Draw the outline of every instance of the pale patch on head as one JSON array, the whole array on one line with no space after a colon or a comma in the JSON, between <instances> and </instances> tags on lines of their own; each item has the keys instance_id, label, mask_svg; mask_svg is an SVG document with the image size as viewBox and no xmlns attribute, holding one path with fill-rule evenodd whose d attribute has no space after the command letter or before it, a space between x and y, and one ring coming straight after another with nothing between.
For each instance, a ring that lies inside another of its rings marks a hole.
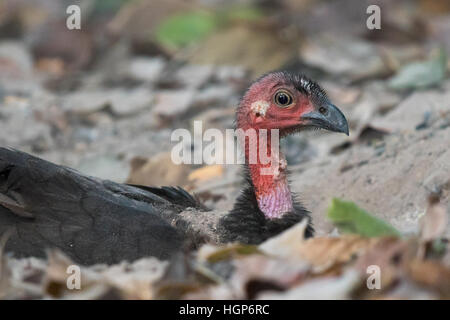
<instances>
[{"instance_id":1,"label":"pale patch on head","mask_svg":"<svg viewBox=\"0 0 450 320\"><path fill-rule=\"evenodd\" d=\"M306 88L308 88L310 86L310 82L307 80L303 78L301 78L300 81L301 85Z\"/></svg>"},{"instance_id":2,"label":"pale patch on head","mask_svg":"<svg viewBox=\"0 0 450 320\"><path fill-rule=\"evenodd\" d=\"M259 101L253 102L250 107L251 107L251 109L254 114L258 114L264 117L268 108L270 107L270 103L269 103L266 101L261 100Z\"/></svg>"}]
</instances>

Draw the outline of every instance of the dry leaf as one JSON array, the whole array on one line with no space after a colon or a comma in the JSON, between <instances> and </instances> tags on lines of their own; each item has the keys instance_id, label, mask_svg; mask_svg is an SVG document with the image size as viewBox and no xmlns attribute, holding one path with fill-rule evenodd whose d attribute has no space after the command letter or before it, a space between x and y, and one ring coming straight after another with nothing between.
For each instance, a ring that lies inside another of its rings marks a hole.
<instances>
[{"instance_id":1,"label":"dry leaf","mask_svg":"<svg viewBox=\"0 0 450 320\"><path fill-rule=\"evenodd\" d=\"M330 237L312 238L305 241L304 245L300 247L299 254L302 258L308 261L315 266L317 271L325 270L337 264L346 263L356 256L363 253L374 245L380 238L366 238L355 235L345 235L338 238Z\"/></svg>"},{"instance_id":2,"label":"dry leaf","mask_svg":"<svg viewBox=\"0 0 450 320\"><path fill-rule=\"evenodd\" d=\"M7 297L10 287L11 270L8 268L7 261L3 254L3 250L6 244L6 243L12 232L12 230L9 230L1 235L0 242L0 299L3 299L6 295Z\"/></svg>"},{"instance_id":3,"label":"dry leaf","mask_svg":"<svg viewBox=\"0 0 450 320\"><path fill-rule=\"evenodd\" d=\"M266 293L259 296L258 299L281 300L302 300L304 299L313 300L334 299L332 300L349 299L352 291L360 282L360 277L358 273L350 270L340 277L328 277L318 278L307 282L282 293Z\"/></svg>"},{"instance_id":4,"label":"dry leaf","mask_svg":"<svg viewBox=\"0 0 450 320\"><path fill-rule=\"evenodd\" d=\"M443 298L450 299L450 269L442 264L436 261L422 261L418 259L414 259L407 267L408 273L412 280L419 284L432 289L439 291L443 296Z\"/></svg>"},{"instance_id":5,"label":"dry leaf","mask_svg":"<svg viewBox=\"0 0 450 320\"><path fill-rule=\"evenodd\" d=\"M65 70L65 65L64 61L60 58L41 58L36 62L35 67L40 71L45 72L51 74L55 76L61 76L64 74Z\"/></svg>"},{"instance_id":6,"label":"dry leaf","mask_svg":"<svg viewBox=\"0 0 450 320\"><path fill-rule=\"evenodd\" d=\"M222 165L209 165L195 170L189 174L188 179L190 181L202 182L213 179L214 178L218 178L222 176L224 170Z\"/></svg>"},{"instance_id":7,"label":"dry leaf","mask_svg":"<svg viewBox=\"0 0 450 320\"><path fill-rule=\"evenodd\" d=\"M305 261L313 265L318 272L322 271L335 265L347 262L355 255L360 253L369 248L378 241L378 238L366 238L356 235L346 235L338 238L332 237L322 237L312 238L304 240L304 230L307 224L303 222L289 229L278 236L270 239L260 245L260 249L264 252L271 255L288 259L297 259Z\"/></svg>"},{"instance_id":8,"label":"dry leaf","mask_svg":"<svg viewBox=\"0 0 450 320\"><path fill-rule=\"evenodd\" d=\"M106 295L112 289L106 282L101 281L101 277L98 273L91 271L89 267L79 266L59 250L50 250L47 252L48 260L48 264L43 286L43 291L48 295L54 298L70 298L74 299L78 296L88 299L98 299ZM74 289L72 290L68 288L68 282L69 276L74 273L69 272L69 266L78 266L81 272L80 283L80 289Z\"/></svg>"},{"instance_id":9,"label":"dry leaf","mask_svg":"<svg viewBox=\"0 0 450 320\"><path fill-rule=\"evenodd\" d=\"M281 258L290 258L295 259L300 258L298 254L305 241L304 234L308 222L305 218L304 220L283 232L279 235L271 238L262 243L259 247L261 251L269 255Z\"/></svg>"},{"instance_id":10,"label":"dry leaf","mask_svg":"<svg viewBox=\"0 0 450 320\"><path fill-rule=\"evenodd\" d=\"M189 166L184 164L177 165L172 162L170 153L161 153L149 159L139 157L135 157L131 162L131 173L126 183L141 185L154 186L176 185L185 186L188 182L186 178L190 170Z\"/></svg>"},{"instance_id":11,"label":"dry leaf","mask_svg":"<svg viewBox=\"0 0 450 320\"><path fill-rule=\"evenodd\" d=\"M154 291L153 284L160 280L166 270L167 262L160 261L155 258L151 257L137 260L132 263L127 262L123 262L117 265L113 265L101 272L102 277L105 282L120 290L122 294L125 298L134 299L150 299L154 298Z\"/></svg>"},{"instance_id":12,"label":"dry leaf","mask_svg":"<svg viewBox=\"0 0 450 320\"><path fill-rule=\"evenodd\" d=\"M367 275L368 266L375 266L379 267L381 274L381 288L386 289L396 280L401 279L404 273L404 269L415 256L418 249L417 243L414 239L408 240L403 240L393 237L387 237L383 238L378 238L377 241L370 250L368 250L362 255L358 259L354 265L354 268L362 274Z\"/></svg>"},{"instance_id":13,"label":"dry leaf","mask_svg":"<svg viewBox=\"0 0 450 320\"><path fill-rule=\"evenodd\" d=\"M421 218L419 222L420 226L420 235L422 240L426 242L436 239L440 238L445 232L448 224L448 219L446 207L437 201L433 200L430 196L428 208L425 215Z\"/></svg>"}]
</instances>

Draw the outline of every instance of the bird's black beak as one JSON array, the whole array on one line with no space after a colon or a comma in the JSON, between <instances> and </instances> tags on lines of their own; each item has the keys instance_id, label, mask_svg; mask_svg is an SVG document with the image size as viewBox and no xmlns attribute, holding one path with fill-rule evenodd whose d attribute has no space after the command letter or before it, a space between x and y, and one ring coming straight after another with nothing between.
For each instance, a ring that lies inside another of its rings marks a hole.
<instances>
[{"instance_id":1,"label":"bird's black beak","mask_svg":"<svg viewBox=\"0 0 450 320\"><path fill-rule=\"evenodd\" d=\"M316 110L307 113L301 116L302 123L309 126L313 126L325 129L330 131L344 133L349 136L349 129L347 121L344 115L341 110L331 103L327 102L319 105Z\"/></svg>"}]
</instances>

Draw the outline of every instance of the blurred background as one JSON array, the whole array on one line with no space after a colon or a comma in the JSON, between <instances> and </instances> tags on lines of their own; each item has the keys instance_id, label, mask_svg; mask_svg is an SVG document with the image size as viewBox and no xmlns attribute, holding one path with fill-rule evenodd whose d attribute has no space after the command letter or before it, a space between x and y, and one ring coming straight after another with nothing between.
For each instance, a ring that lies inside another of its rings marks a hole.
<instances>
[{"instance_id":1,"label":"blurred background","mask_svg":"<svg viewBox=\"0 0 450 320\"><path fill-rule=\"evenodd\" d=\"M239 99L251 80L268 71L282 69L305 74L319 82L347 116L351 127L350 137L322 132L306 133L286 139L283 143L292 172L293 189L305 197L305 205L314 213L319 232L330 232L332 227L320 218L333 196L351 199L389 221L403 231L415 230L418 218L425 210L427 194L431 191L441 192L444 199L448 199L450 155L447 151L450 137L450 86L447 57L450 47L450 2L433 0L366 1L360 0L315 1L311 0L84 0L0 0L0 146L8 145L57 163L73 167L87 174L117 181L149 185L181 185L194 192L210 207L226 210L230 208L239 191L241 183L240 166L174 165L170 160L170 135L175 128L191 129L194 120L202 120L204 128L233 128L234 112ZM81 7L81 30L70 30L66 27L67 7L74 4ZM369 30L366 25L368 6L373 4L381 7L381 30Z\"/></svg>"}]
</instances>

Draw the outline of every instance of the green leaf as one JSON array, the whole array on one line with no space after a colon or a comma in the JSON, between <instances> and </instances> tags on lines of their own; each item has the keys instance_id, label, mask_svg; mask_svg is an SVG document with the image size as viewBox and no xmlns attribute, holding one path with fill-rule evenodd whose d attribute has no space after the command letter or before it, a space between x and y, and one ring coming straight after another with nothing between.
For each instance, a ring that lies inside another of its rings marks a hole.
<instances>
[{"instance_id":1,"label":"green leaf","mask_svg":"<svg viewBox=\"0 0 450 320\"><path fill-rule=\"evenodd\" d=\"M171 50L175 50L199 41L214 31L218 25L217 21L213 15L204 11L195 11L193 12L179 14L172 16L163 21L156 29L156 41L161 45Z\"/></svg>"},{"instance_id":2,"label":"green leaf","mask_svg":"<svg viewBox=\"0 0 450 320\"><path fill-rule=\"evenodd\" d=\"M426 88L434 86L440 83L445 77L447 65L447 57L444 49L440 49L437 53L433 55L431 59L426 61L412 63L405 66L394 76L389 80L388 85L393 89L397 90Z\"/></svg>"},{"instance_id":3,"label":"green leaf","mask_svg":"<svg viewBox=\"0 0 450 320\"><path fill-rule=\"evenodd\" d=\"M256 21L264 17L264 15L262 11L256 7L252 6L234 6L225 11L224 15L228 21L240 20L243 21Z\"/></svg>"},{"instance_id":4,"label":"green leaf","mask_svg":"<svg viewBox=\"0 0 450 320\"><path fill-rule=\"evenodd\" d=\"M341 233L350 233L357 234L368 237L387 236L396 236L400 237L401 233L389 224L384 221L373 216L352 202L348 202L335 198L333 198L331 206L328 211L328 217L338 228Z\"/></svg>"}]
</instances>

